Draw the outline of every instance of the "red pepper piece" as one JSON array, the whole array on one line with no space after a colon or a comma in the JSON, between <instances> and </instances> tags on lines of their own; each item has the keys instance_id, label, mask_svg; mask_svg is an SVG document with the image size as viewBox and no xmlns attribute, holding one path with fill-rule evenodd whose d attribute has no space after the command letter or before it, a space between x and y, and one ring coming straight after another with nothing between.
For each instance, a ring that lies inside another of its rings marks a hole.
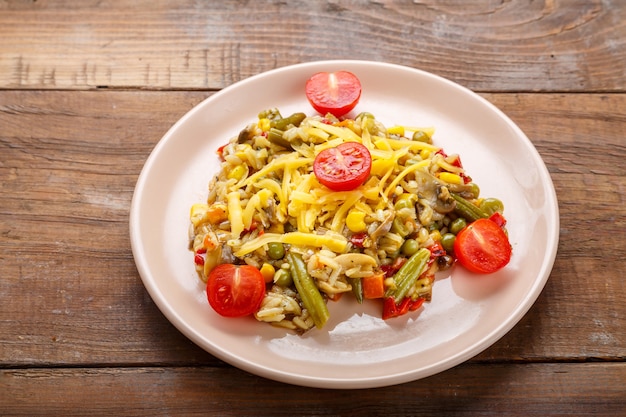
<instances>
[{"instance_id":1,"label":"red pepper piece","mask_svg":"<svg viewBox=\"0 0 626 417\"><path fill-rule=\"evenodd\" d=\"M362 248L364 247L365 242L367 238L367 234L363 232L359 233L355 233L350 237L350 241L355 247Z\"/></svg>"},{"instance_id":2,"label":"red pepper piece","mask_svg":"<svg viewBox=\"0 0 626 417\"><path fill-rule=\"evenodd\" d=\"M223 160L224 160L223 155L224 148L228 145L228 143L221 146L217 149L217 153L220 159Z\"/></svg>"},{"instance_id":3,"label":"red pepper piece","mask_svg":"<svg viewBox=\"0 0 626 417\"><path fill-rule=\"evenodd\" d=\"M394 297L389 297L384 300L382 317L384 321L391 318L402 316L410 311L415 311L421 307L425 299L420 298L413 300L409 297L405 297L400 304L396 304Z\"/></svg>"},{"instance_id":4,"label":"red pepper piece","mask_svg":"<svg viewBox=\"0 0 626 417\"><path fill-rule=\"evenodd\" d=\"M431 257L440 257L446 255L446 252L440 242L435 242L434 244L428 247L428 248L431 253Z\"/></svg>"},{"instance_id":5,"label":"red pepper piece","mask_svg":"<svg viewBox=\"0 0 626 417\"><path fill-rule=\"evenodd\" d=\"M421 307L425 300L424 298L419 298L417 299L412 301L409 307L409 311L415 311Z\"/></svg>"},{"instance_id":6,"label":"red pepper piece","mask_svg":"<svg viewBox=\"0 0 626 417\"><path fill-rule=\"evenodd\" d=\"M489 219L497 224L502 228L503 227L506 225L506 220L504 216L499 212L496 212L490 216Z\"/></svg>"},{"instance_id":7,"label":"red pepper piece","mask_svg":"<svg viewBox=\"0 0 626 417\"><path fill-rule=\"evenodd\" d=\"M200 254L196 254L194 257L194 261L196 265L203 266L205 262L205 258Z\"/></svg>"},{"instance_id":8,"label":"red pepper piece","mask_svg":"<svg viewBox=\"0 0 626 417\"><path fill-rule=\"evenodd\" d=\"M402 257L397 257L393 264L389 265L383 265L379 268L385 273L385 278L395 275L402 266L407 260L406 258Z\"/></svg>"},{"instance_id":9,"label":"red pepper piece","mask_svg":"<svg viewBox=\"0 0 626 417\"><path fill-rule=\"evenodd\" d=\"M385 320L392 318L397 316L397 308L394 297L389 297L384 300L382 317L384 321Z\"/></svg>"}]
</instances>

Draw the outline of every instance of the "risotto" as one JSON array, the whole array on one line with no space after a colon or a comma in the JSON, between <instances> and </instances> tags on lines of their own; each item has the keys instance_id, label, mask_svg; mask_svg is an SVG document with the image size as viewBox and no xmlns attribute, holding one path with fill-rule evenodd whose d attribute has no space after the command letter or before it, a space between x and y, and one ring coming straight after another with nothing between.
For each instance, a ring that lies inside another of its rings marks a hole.
<instances>
[{"instance_id":1,"label":"risotto","mask_svg":"<svg viewBox=\"0 0 626 417\"><path fill-rule=\"evenodd\" d=\"M446 153L432 143L433 129L407 126L386 127L371 114L363 113L354 118L338 119L331 115L305 116L304 112L283 117L277 108L260 112L257 119L219 150L221 169L209 185L208 200L191 206L191 245L199 278L206 281L212 270L220 264L249 265L259 270L266 283L266 291L254 316L257 320L301 332L323 326L328 316L327 303L348 295L363 303L367 299L380 299L384 319L418 309L424 301L430 301L436 272L454 265L453 245L456 234L472 221L503 212L499 200L480 198L478 187L465 172L458 155ZM351 189L337 191L322 184L314 168L317 155L345 143L357 143L366 148L371 159L369 173L362 182Z\"/></svg>"}]
</instances>

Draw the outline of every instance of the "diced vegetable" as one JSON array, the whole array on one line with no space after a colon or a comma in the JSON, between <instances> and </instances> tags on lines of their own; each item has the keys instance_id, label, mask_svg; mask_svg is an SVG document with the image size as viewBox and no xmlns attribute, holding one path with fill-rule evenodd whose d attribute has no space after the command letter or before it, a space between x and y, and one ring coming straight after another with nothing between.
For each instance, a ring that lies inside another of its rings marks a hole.
<instances>
[{"instance_id":1,"label":"diced vegetable","mask_svg":"<svg viewBox=\"0 0 626 417\"><path fill-rule=\"evenodd\" d=\"M383 298L385 293L384 284L384 273L380 273L370 276L361 278L363 293L363 297L367 299L372 299Z\"/></svg>"}]
</instances>

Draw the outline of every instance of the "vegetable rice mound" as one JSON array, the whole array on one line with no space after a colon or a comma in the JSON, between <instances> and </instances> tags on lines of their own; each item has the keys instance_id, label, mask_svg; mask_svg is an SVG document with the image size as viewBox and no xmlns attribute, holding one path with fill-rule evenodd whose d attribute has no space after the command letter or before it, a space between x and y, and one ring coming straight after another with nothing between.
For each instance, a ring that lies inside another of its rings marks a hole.
<instances>
[{"instance_id":1,"label":"vegetable rice mound","mask_svg":"<svg viewBox=\"0 0 626 417\"><path fill-rule=\"evenodd\" d=\"M267 292L255 319L302 333L316 326L315 314L306 308L293 278L294 268L288 261L290 255L301 259L308 275L326 303L348 293L363 302L362 279L377 276L382 278L386 298L398 288L395 275L405 262L422 249L428 249L428 255L403 296L415 300L430 301L436 272L450 267L455 261L442 246L442 237L450 232L452 223L463 216L459 209L459 201L477 206L480 201L477 187L465 173L458 155L448 155L432 143L433 129L404 126L386 127L367 112L352 119L338 119L331 115L306 117L302 112L284 118L276 108L259 113L258 120L246 127L219 150L221 169L210 183L207 202L192 205L190 239L198 275L204 282L214 266L224 263L252 265L260 270L267 283ZM319 183L313 171L314 158L324 149L335 147L345 142L359 142L368 149L372 157L371 172L363 184L350 191L334 191Z\"/></svg>"}]
</instances>

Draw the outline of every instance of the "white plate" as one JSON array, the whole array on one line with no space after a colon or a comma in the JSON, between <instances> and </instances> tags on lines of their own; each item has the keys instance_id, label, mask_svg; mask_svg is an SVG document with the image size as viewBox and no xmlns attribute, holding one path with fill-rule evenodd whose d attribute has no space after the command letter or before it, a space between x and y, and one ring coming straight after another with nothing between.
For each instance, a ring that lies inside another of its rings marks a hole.
<instances>
[{"instance_id":1,"label":"white plate","mask_svg":"<svg viewBox=\"0 0 626 417\"><path fill-rule=\"evenodd\" d=\"M354 61L327 61L294 65L254 76L223 89L195 107L169 130L151 153L137 181L130 214L130 233L134 258L146 289L166 317L188 338L218 358L251 373L287 383L324 388L364 388L391 385L426 377L450 368L474 356L496 342L519 321L535 301L549 277L556 254L559 226L557 201L550 175L532 143L508 117L481 97L455 83L422 71L385 63ZM283 114L299 111L314 114L304 95L305 80L317 71L349 70L359 76L363 86L362 99L351 115L367 110L388 126L401 124L436 127L434 142L449 153L460 153L466 170L480 186L482 195L503 199L514 258L506 268L490 276L476 277L458 267L439 277L434 286L432 302L413 314L388 321L380 320L381 305L374 302L358 305L347 297L330 305L331 319L325 328L299 336L250 319L224 319L213 312L206 299L204 288L194 272L192 253L187 249L190 205L206 200L207 184L219 167L216 150L266 109L277 106Z\"/></svg>"}]
</instances>

